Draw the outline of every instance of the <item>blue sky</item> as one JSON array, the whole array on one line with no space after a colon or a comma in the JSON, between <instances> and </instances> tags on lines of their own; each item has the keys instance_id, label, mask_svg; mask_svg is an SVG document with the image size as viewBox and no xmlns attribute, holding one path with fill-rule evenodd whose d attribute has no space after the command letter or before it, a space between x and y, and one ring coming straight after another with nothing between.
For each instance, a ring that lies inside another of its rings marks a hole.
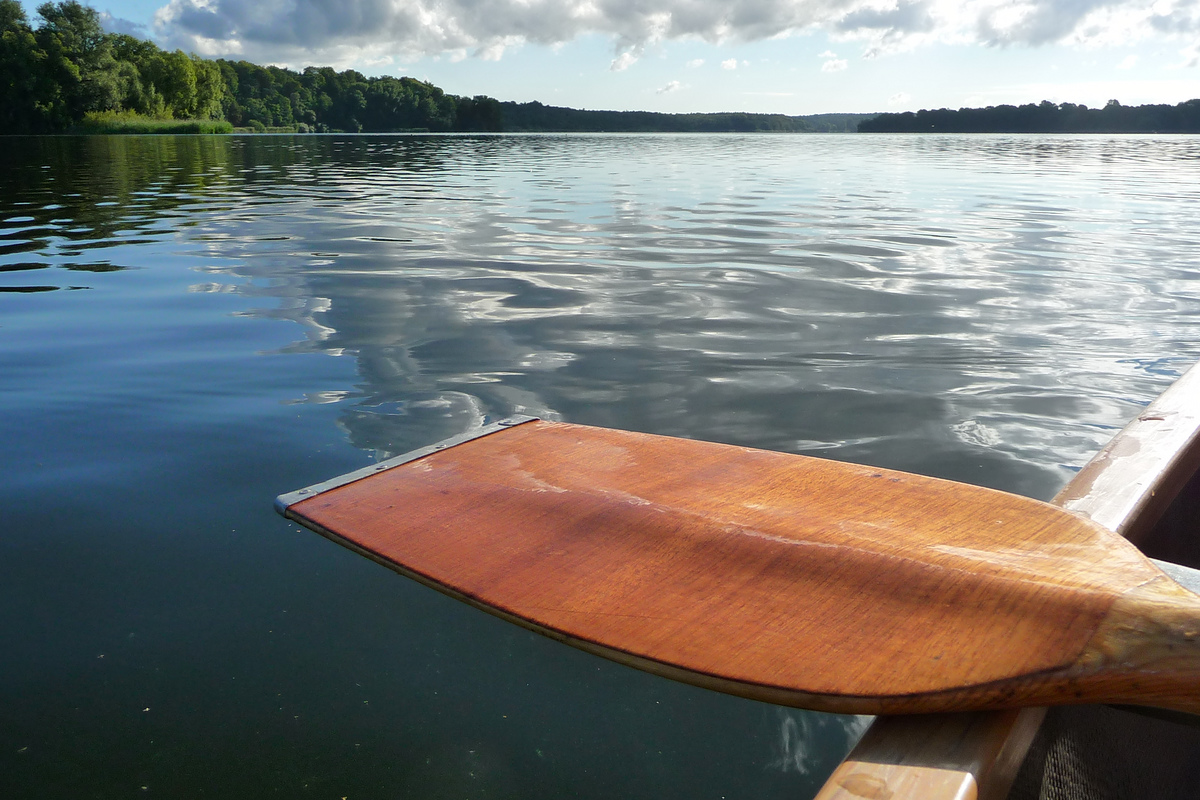
<instances>
[{"instance_id":1,"label":"blue sky","mask_svg":"<svg viewBox=\"0 0 1200 800\"><path fill-rule=\"evenodd\" d=\"M1200 96L1200 0L92 0L109 26L208 57L231 57L298 68L314 64L356 69L368 75L408 75L430 81L452 93L598 109L637 109L673 112L744 111L788 113L863 112L1051 101L1102 105L1111 98L1129 105L1156 102L1175 103Z\"/></svg>"}]
</instances>

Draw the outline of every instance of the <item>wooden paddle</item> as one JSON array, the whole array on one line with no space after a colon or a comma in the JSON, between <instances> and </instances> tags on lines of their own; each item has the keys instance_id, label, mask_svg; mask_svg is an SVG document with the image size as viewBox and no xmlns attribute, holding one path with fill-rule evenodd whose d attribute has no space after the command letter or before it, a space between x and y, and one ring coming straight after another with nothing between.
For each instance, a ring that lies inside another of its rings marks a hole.
<instances>
[{"instance_id":1,"label":"wooden paddle","mask_svg":"<svg viewBox=\"0 0 1200 800\"><path fill-rule=\"evenodd\" d=\"M1200 713L1200 597L1179 586L1118 535L1058 507L992 490L864 466L689 440L534 420L503 424L278 499L284 515L429 586L526 627L607 658L682 681L762 701L840 713L909 713L1093 702L1129 703Z\"/></svg>"}]
</instances>

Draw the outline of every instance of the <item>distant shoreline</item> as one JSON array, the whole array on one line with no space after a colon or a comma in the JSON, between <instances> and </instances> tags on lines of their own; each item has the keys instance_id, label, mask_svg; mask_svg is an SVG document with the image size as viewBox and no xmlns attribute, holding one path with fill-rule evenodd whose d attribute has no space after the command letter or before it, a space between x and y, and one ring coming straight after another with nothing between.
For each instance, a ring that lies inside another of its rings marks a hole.
<instances>
[{"instance_id":1,"label":"distant shoreline","mask_svg":"<svg viewBox=\"0 0 1200 800\"><path fill-rule=\"evenodd\" d=\"M24 79L9 82L0 105L0 134L103 134L275 132L318 133L458 132L617 133L887 132L966 133L1200 133L1200 99L1169 105L1123 106L1114 99L1100 109L1066 103L892 113L856 113L795 115L741 112L697 113L589 110L448 94L433 84L408 77L367 77L356 71L310 66L301 71L163 50L150 41L104 31L98 11L74 2L50 2L38 7L39 25L31 25L21 6L10 2L6 24L7 71Z\"/></svg>"},{"instance_id":2,"label":"distant shoreline","mask_svg":"<svg viewBox=\"0 0 1200 800\"><path fill-rule=\"evenodd\" d=\"M539 104L490 101L496 105L495 123L486 130L462 128L436 130L426 127L347 131L326 126L295 123L268 127L253 119L250 125L238 127L224 119L174 119L148 116L129 111L88 112L80 122L59 133L74 135L167 134L387 134L492 133L496 134L613 133L844 133L1069 134L1177 134L1200 133L1200 98L1175 105L1124 106L1113 100L1100 110L1072 104L1041 103L1018 106L1005 105L983 108L943 109L901 113L788 115L740 112L676 114L658 112L585 110Z\"/></svg>"},{"instance_id":3,"label":"distant shoreline","mask_svg":"<svg viewBox=\"0 0 1200 800\"><path fill-rule=\"evenodd\" d=\"M163 50L153 42L125 34L105 32L98 11L68 0L38 6L38 25L31 24L20 5L5 5L6 70L13 75L32 77L0 88L0 134L116 134L268 132L324 133L447 132L854 132L867 114L823 114L803 116L751 113L670 114L638 111L591 111L545 105L539 102L503 102L483 95L464 97L449 94L433 84L408 77L368 77L354 70L337 71L330 67L307 67L301 71Z\"/></svg>"},{"instance_id":4,"label":"distant shoreline","mask_svg":"<svg viewBox=\"0 0 1200 800\"><path fill-rule=\"evenodd\" d=\"M1006 105L978 108L924 110L913 112L879 114L858 123L858 131L866 133L1137 133L1200 133L1200 99L1193 99L1171 106L1166 104L1134 106L1125 106L1112 99L1102 108L1094 109L1070 103L1056 104L1046 101L1018 106Z\"/></svg>"},{"instance_id":5,"label":"distant shoreline","mask_svg":"<svg viewBox=\"0 0 1200 800\"><path fill-rule=\"evenodd\" d=\"M731 133L854 133L861 121L873 118L873 114L828 114L806 115L759 114L744 112L675 114L639 111L596 111L550 106L535 102L521 104L506 102L499 104L499 125L487 130L460 128L452 130L435 130L428 127L407 127L353 131L303 123L276 126L252 125L236 127L227 120L158 118L131 112L91 112L64 133L77 135L151 134L346 133Z\"/></svg>"},{"instance_id":6,"label":"distant shoreline","mask_svg":"<svg viewBox=\"0 0 1200 800\"><path fill-rule=\"evenodd\" d=\"M736 112L700 113L666 113L662 112L586 110L546 105L536 101L527 103L499 102L500 131L505 132L669 133L742 132L855 132L862 121L872 118L875 114L830 114L794 115Z\"/></svg>"}]
</instances>

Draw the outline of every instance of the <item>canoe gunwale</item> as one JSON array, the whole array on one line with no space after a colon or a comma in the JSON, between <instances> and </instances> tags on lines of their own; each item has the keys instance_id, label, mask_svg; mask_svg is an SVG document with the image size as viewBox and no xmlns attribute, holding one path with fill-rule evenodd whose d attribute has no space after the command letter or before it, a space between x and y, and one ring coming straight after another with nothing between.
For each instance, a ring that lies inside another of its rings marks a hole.
<instances>
[{"instance_id":1,"label":"canoe gunwale","mask_svg":"<svg viewBox=\"0 0 1200 800\"><path fill-rule=\"evenodd\" d=\"M1141 547L1151 535L1154 527L1169 506L1200 468L1200 363L1183 374L1100 450L1050 502L1080 514L1122 535Z\"/></svg>"}]
</instances>

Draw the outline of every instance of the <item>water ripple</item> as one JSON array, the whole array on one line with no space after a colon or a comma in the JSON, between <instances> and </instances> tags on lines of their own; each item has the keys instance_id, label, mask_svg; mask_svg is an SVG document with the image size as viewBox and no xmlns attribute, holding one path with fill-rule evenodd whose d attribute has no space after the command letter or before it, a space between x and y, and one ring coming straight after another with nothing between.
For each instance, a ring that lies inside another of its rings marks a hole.
<instances>
[{"instance_id":1,"label":"water ripple","mask_svg":"<svg viewBox=\"0 0 1200 800\"><path fill-rule=\"evenodd\" d=\"M295 320L306 334L287 350L354 354L364 383L353 391L310 390L347 406L344 421L354 440L385 453L404 448L445 407L449 427L518 411L829 455L961 477L1046 496L1145 398L1200 352L1195 332L1199 139L1193 137L877 136L512 136L508 137L341 137L73 142L53 166L30 164L16 170L15 191L0 206L0 274L8 292L39 293L56 269L113 272L148 264L166 249L207 273L197 292L255 297L258 315ZM37 285L15 280L36 269Z\"/></svg>"}]
</instances>

